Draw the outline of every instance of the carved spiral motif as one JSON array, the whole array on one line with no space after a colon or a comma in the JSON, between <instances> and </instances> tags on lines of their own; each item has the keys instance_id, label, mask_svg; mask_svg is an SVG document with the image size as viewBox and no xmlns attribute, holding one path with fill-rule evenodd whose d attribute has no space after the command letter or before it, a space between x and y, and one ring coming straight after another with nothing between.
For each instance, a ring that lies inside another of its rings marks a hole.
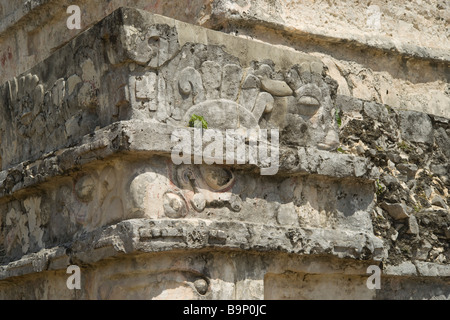
<instances>
[{"instance_id":1,"label":"carved spiral motif","mask_svg":"<svg viewBox=\"0 0 450 320\"><path fill-rule=\"evenodd\" d=\"M163 199L163 204L165 215L169 217L170 218L180 218L186 216L188 209L187 211L187 206L183 198L179 195L171 192L168 192L164 194Z\"/></svg>"}]
</instances>

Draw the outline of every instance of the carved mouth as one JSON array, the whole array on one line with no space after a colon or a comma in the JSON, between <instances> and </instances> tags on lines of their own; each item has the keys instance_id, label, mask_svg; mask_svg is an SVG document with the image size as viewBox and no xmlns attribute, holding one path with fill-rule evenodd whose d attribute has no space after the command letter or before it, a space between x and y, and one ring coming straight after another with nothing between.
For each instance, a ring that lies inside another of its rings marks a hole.
<instances>
[{"instance_id":1,"label":"carved mouth","mask_svg":"<svg viewBox=\"0 0 450 320\"><path fill-rule=\"evenodd\" d=\"M310 116L314 115L318 110L320 106L320 103L315 97L307 95L304 95L298 99L298 110L301 115Z\"/></svg>"},{"instance_id":2,"label":"carved mouth","mask_svg":"<svg viewBox=\"0 0 450 320\"><path fill-rule=\"evenodd\" d=\"M317 109L320 105L319 101L314 97L312 96L302 96L298 101L300 104L313 107L317 107Z\"/></svg>"}]
</instances>

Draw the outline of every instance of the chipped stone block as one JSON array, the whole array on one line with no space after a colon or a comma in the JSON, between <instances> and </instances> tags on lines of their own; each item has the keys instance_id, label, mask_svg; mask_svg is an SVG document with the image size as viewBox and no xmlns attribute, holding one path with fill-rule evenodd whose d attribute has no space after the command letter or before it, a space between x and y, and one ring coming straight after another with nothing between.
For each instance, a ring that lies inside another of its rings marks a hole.
<instances>
[{"instance_id":1,"label":"chipped stone block","mask_svg":"<svg viewBox=\"0 0 450 320\"><path fill-rule=\"evenodd\" d=\"M419 275L427 277L449 277L450 275L450 265L443 265L435 263L425 262L419 262L419 261L415 263Z\"/></svg>"},{"instance_id":2,"label":"chipped stone block","mask_svg":"<svg viewBox=\"0 0 450 320\"><path fill-rule=\"evenodd\" d=\"M431 204L442 208L445 209L449 208L448 207L446 203L442 197L435 195L431 200Z\"/></svg>"},{"instance_id":3,"label":"chipped stone block","mask_svg":"<svg viewBox=\"0 0 450 320\"><path fill-rule=\"evenodd\" d=\"M399 122L402 138L407 141L424 143L429 145L433 144L434 139L433 132L433 128L432 123L430 117L426 114L414 111L399 111Z\"/></svg>"},{"instance_id":4,"label":"chipped stone block","mask_svg":"<svg viewBox=\"0 0 450 320\"><path fill-rule=\"evenodd\" d=\"M292 89L288 86L286 82L269 79L263 79L262 78L261 83L262 88L271 94L275 96L289 96L293 94Z\"/></svg>"},{"instance_id":5,"label":"chipped stone block","mask_svg":"<svg viewBox=\"0 0 450 320\"><path fill-rule=\"evenodd\" d=\"M396 220L406 219L406 218L410 217L409 213L411 210L405 204L401 203L394 203L394 204L383 202L380 206L389 213L390 216Z\"/></svg>"},{"instance_id":6,"label":"chipped stone block","mask_svg":"<svg viewBox=\"0 0 450 320\"><path fill-rule=\"evenodd\" d=\"M387 275L398 276L415 276L417 275L417 271L416 267L412 262L406 261L398 265L388 265L384 267L383 273Z\"/></svg>"},{"instance_id":7,"label":"chipped stone block","mask_svg":"<svg viewBox=\"0 0 450 320\"><path fill-rule=\"evenodd\" d=\"M432 250L432 245L425 239L423 239L420 245L420 246L417 247L415 254L415 258L419 260L426 260L428 257L429 252Z\"/></svg>"},{"instance_id":8,"label":"chipped stone block","mask_svg":"<svg viewBox=\"0 0 450 320\"><path fill-rule=\"evenodd\" d=\"M363 109L365 114L369 117L375 120L377 120L381 122L386 122L388 119L389 115L388 111L385 106L374 102L364 102L364 106Z\"/></svg>"},{"instance_id":9,"label":"chipped stone block","mask_svg":"<svg viewBox=\"0 0 450 320\"><path fill-rule=\"evenodd\" d=\"M419 235L419 227L417 221L417 220L414 215L410 215L408 218L408 229L407 233L417 235Z\"/></svg>"}]
</instances>

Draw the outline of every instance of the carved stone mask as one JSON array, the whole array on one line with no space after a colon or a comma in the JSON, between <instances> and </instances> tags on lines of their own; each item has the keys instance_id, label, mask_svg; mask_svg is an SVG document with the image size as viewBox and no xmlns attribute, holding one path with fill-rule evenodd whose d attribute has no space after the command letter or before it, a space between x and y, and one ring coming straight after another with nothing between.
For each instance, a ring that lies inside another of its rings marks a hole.
<instances>
[{"instance_id":1,"label":"carved stone mask","mask_svg":"<svg viewBox=\"0 0 450 320\"><path fill-rule=\"evenodd\" d=\"M315 146L321 149L330 150L334 149L338 146L339 142L333 109L330 86L323 80L322 75L312 72L309 64L304 63L300 66L296 65L286 73L285 78L286 82L293 91L293 95L282 97L275 97L275 103L274 110L268 118L268 126L277 126L283 130L280 136L281 142L288 145L301 146ZM314 61L311 65L314 67Z\"/></svg>"}]
</instances>

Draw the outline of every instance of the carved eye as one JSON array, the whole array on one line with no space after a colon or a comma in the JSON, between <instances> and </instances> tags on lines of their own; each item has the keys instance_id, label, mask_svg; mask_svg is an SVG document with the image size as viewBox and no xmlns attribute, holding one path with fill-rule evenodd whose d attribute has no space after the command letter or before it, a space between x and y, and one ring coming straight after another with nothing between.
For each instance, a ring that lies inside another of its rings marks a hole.
<instances>
[{"instance_id":1,"label":"carved eye","mask_svg":"<svg viewBox=\"0 0 450 320\"><path fill-rule=\"evenodd\" d=\"M310 116L314 115L317 111L319 109L320 105L319 101L315 98L315 97L306 95L301 97L298 100L298 108L299 113L303 115Z\"/></svg>"},{"instance_id":2,"label":"carved eye","mask_svg":"<svg viewBox=\"0 0 450 320\"><path fill-rule=\"evenodd\" d=\"M171 218L179 218L184 217L187 213L187 207L185 202L183 198L179 195L174 193L169 192L163 195L163 204L165 215Z\"/></svg>"},{"instance_id":3,"label":"carved eye","mask_svg":"<svg viewBox=\"0 0 450 320\"><path fill-rule=\"evenodd\" d=\"M191 179L195 179L195 175L191 168L187 166L181 166L177 168L176 173L176 177L180 188L185 189L192 190L193 187L191 183Z\"/></svg>"},{"instance_id":4,"label":"carved eye","mask_svg":"<svg viewBox=\"0 0 450 320\"><path fill-rule=\"evenodd\" d=\"M216 191L222 191L230 187L234 182L234 177L233 173L229 170L224 168L207 166L202 166L200 169L203 178L209 187Z\"/></svg>"},{"instance_id":5,"label":"carved eye","mask_svg":"<svg viewBox=\"0 0 450 320\"><path fill-rule=\"evenodd\" d=\"M149 38L148 43L150 46L154 46L159 44L160 38L159 36L153 36Z\"/></svg>"}]
</instances>

